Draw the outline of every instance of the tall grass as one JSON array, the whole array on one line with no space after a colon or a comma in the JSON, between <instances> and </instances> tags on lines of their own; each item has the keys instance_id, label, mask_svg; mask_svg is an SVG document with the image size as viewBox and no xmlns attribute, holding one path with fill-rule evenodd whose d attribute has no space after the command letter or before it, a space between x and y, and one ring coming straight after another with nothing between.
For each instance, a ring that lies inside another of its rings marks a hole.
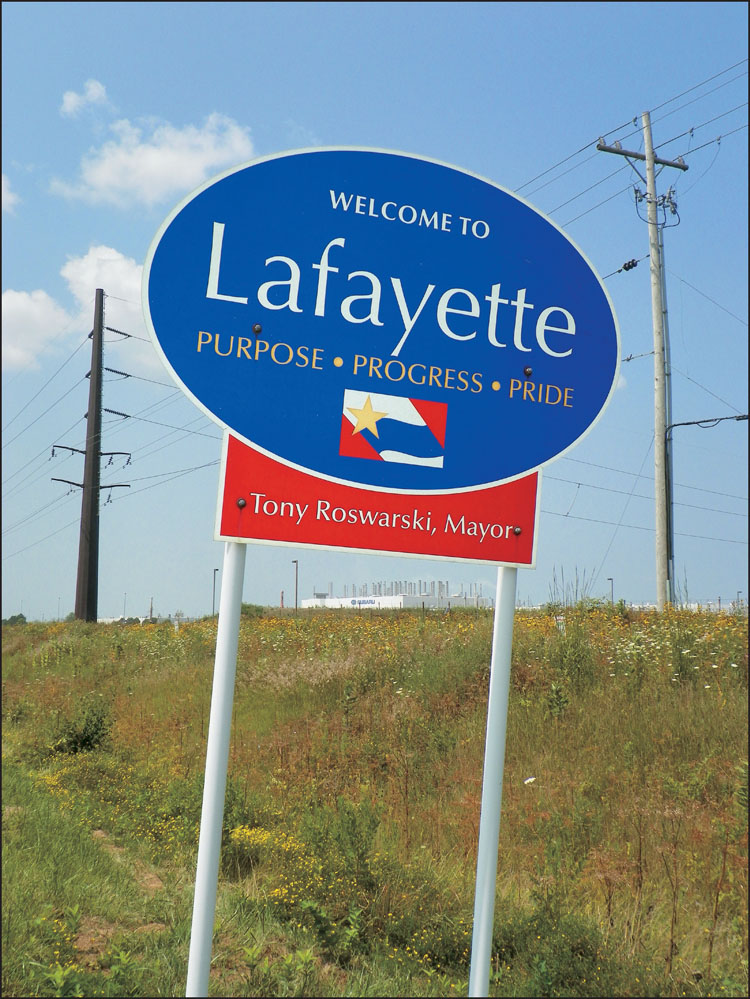
<instances>
[{"instance_id":1,"label":"tall grass","mask_svg":"<svg viewBox=\"0 0 750 999\"><path fill-rule=\"evenodd\" d=\"M215 995L456 995L466 993L492 624L489 613L473 610L444 614L319 612L242 618L211 988ZM588 602L516 614L492 966L492 995L747 995L747 622L738 616L683 612L636 614ZM177 995L184 988L216 629L215 618L180 627L23 623L4 629L3 988L6 995Z\"/></svg>"}]
</instances>

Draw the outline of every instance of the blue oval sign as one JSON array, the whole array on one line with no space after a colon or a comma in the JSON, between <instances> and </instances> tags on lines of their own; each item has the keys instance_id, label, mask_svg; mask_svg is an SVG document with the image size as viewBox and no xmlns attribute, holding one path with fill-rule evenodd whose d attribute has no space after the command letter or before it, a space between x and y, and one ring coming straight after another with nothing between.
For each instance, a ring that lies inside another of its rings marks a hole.
<instances>
[{"instance_id":1,"label":"blue oval sign","mask_svg":"<svg viewBox=\"0 0 750 999\"><path fill-rule=\"evenodd\" d=\"M210 416L249 443L285 463L335 481L403 492L455 492L492 485L538 468L572 447L599 417L612 392L619 368L619 332L608 293L584 255L555 224L512 193L459 168L405 154L367 149L327 148L288 153L255 161L215 177L181 203L164 222L149 251L143 278L144 314L158 350L182 387Z\"/></svg>"}]
</instances>

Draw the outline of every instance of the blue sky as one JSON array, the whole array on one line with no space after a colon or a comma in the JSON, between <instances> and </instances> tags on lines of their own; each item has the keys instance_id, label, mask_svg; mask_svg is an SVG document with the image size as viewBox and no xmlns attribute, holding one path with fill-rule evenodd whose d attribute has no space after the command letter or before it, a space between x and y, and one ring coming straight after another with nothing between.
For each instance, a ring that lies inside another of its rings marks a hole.
<instances>
[{"instance_id":1,"label":"blue sky","mask_svg":"<svg viewBox=\"0 0 750 999\"><path fill-rule=\"evenodd\" d=\"M564 228L604 278L620 322L624 360L621 382L605 415L578 448L545 470L536 569L519 572L519 600L534 604L575 586L593 596L648 602L655 599L653 512L653 368L647 225L638 218L633 186L644 186L622 158L595 151L598 136L642 150L639 114L650 109L659 156L685 156L689 171L663 170L658 192L674 187L677 210L664 234L675 423L747 414L747 6L743 3L381 3L322 3L7 3L3 5L3 613L50 619L74 607L80 493L50 478L81 479L82 457L52 445L83 446L94 289L105 288L107 325L132 335L108 334L104 364L131 377L107 373L104 406L132 417L105 414L103 450L131 452L103 470L103 481L132 487L102 492L99 615L157 612L210 613L214 570L222 565L223 546L213 540L221 431L174 388L147 338L140 307L140 272L152 239L171 208L208 177L253 158L309 146L364 146L398 150L453 163L519 193ZM682 595L705 603L747 598L747 423L729 419L709 429L686 425L673 431L677 579ZM243 599L264 604L293 601L295 557L301 594L382 580L445 580L494 592L493 568L298 549L250 546ZM629 272L617 272L631 258L642 262Z\"/></svg>"}]
</instances>

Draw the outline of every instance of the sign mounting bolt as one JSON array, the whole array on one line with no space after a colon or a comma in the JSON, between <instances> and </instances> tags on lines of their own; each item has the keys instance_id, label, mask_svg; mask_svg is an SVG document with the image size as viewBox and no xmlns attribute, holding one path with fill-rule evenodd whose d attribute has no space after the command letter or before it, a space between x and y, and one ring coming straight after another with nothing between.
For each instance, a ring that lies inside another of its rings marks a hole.
<instances>
[{"instance_id":1,"label":"sign mounting bolt","mask_svg":"<svg viewBox=\"0 0 750 999\"><path fill-rule=\"evenodd\" d=\"M252 327L252 333L256 335L258 335L262 332L262 328L261 324L257 323L255 323Z\"/></svg>"},{"instance_id":2,"label":"sign mounting bolt","mask_svg":"<svg viewBox=\"0 0 750 999\"><path fill-rule=\"evenodd\" d=\"M513 529L513 531L514 535L519 536L522 532L522 531L521 527L517 526L516 525Z\"/></svg>"},{"instance_id":3,"label":"sign mounting bolt","mask_svg":"<svg viewBox=\"0 0 750 999\"><path fill-rule=\"evenodd\" d=\"M523 372L526 377L530 377L531 376L533 372L531 367L528 366L523 369Z\"/></svg>"},{"instance_id":4,"label":"sign mounting bolt","mask_svg":"<svg viewBox=\"0 0 750 999\"><path fill-rule=\"evenodd\" d=\"M236 505L241 509L243 509L247 504L246 505L246 500L241 497L236 501Z\"/></svg>"}]
</instances>

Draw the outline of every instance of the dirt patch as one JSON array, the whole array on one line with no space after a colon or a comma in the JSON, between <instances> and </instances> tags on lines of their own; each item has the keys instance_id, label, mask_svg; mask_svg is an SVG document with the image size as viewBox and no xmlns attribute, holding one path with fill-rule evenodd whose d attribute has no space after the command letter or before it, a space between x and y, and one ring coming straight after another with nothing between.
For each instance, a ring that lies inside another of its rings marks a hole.
<instances>
[{"instance_id":1,"label":"dirt patch","mask_svg":"<svg viewBox=\"0 0 750 999\"><path fill-rule=\"evenodd\" d=\"M106 950L112 937L120 928L115 925L104 921L87 918L83 918L80 925L74 941L74 945L80 956L82 964L99 967L99 960Z\"/></svg>"},{"instance_id":2,"label":"dirt patch","mask_svg":"<svg viewBox=\"0 0 750 999\"><path fill-rule=\"evenodd\" d=\"M155 873L151 871L140 860L133 860L133 871L135 879L148 895L152 895L163 889L164 885L161 879ZM108 834L104 830L98 829L92 832L92 837L100 843L105 850L117 859L121 861L126 853L125 849L112 843Z\"/></svg>"},{"instance_id":3,"label":"dirt patch","mask_svg":"<svg viewBox=\"0 0 750 999\"><path fill-rule=\"evenodd\" d=\"M166 930L166 924L156 922L152 922L136 928L133 932L141 934L150 933L157 933Z\"/></svg>"},{"instance_id":4,"label":"dirt patch","mask_svg":"<svg viewBox=\"0 0 750 999\"><path fill-rule=\"evenodd\" d=\"M123 848L119 847L112 843L108 834L105 830L97 829L92 832L92 838L100 842L103 848L113 856L119 857L125 852Z\"/></svg>"},{"instance_id":5,"label":"dirt patch","mask_svg":"<svg viewBox=\"0 0 750 999\"><path fill-rule=\"evenodd\" d=\"M134 867L134 872L136 880L147 893L152 895L163 889L164 885L161 879L153 872L149 870L141 863L136 861Z\"/></svg>"}]
</instances>

